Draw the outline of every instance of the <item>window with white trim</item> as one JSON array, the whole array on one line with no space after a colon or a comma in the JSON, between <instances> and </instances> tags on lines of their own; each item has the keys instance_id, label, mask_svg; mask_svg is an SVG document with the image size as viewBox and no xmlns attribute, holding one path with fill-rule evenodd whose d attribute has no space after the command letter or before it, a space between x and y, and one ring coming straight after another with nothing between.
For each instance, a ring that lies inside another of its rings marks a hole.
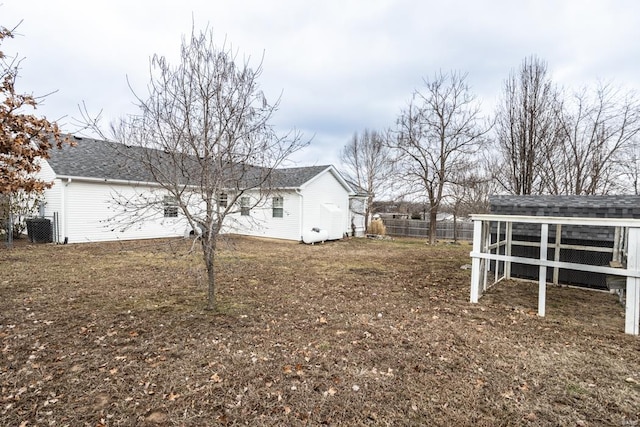
<instances>
[{"instance_id":1,"label":"window with white trim","mask_svg":"<svg viewBox=\"0 0 640 427\"><path fill-rule=\"evenodd\" d=\"M165 218L178 218L178 206L177 199L174 197L169 195L165 195L163 199L164 215Z\"/></svg>"},{"instance_id":2,"label":"window with white trim","mask_svg":"<svg viewBox=\"0 0 640 427\"><path fill-rule=\"evenodd\" d=\"M272 202L272 216L275 218L283 218L283 215L284 211L283 206L284 202L283 197L273 197Z\"/></svg>"},{"instance_id":3,"label":"window with white trim","mask_svg":"<svg viewBox=\"0 0 640 427\"><path fill-rule=\"evenodd\" d=\"M225 193L220 193L218 196L218 203L219 207L224 208L226 208L228 204L228 195Z\"/></svg>"},{"instance_id":4,"label":"window with white trim","mask_svg":"<svg viewBox=\"0 0 640 427\"><path fill-rule=\"evenodd\" d=\"M244 196L240 198L240 212L242 216L249 216L250 214L250 199L251 198Z\"/></svg>"}]
</instances>

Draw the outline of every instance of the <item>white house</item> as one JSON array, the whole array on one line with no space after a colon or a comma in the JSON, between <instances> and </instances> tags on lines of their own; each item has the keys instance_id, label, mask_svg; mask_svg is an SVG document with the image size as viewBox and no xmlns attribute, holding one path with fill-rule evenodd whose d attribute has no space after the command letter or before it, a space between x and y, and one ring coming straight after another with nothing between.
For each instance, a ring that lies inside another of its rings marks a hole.
<instances>
[{"instance_id":1,"label":"white house","mask_svg":"<svg viewBox=\"0 0 640 427\"><path fill-rule=\"evenodd\" d=\"M54 237L56 241L73 243L80 242L140 239L182 236L189 228L185 219L168 197L164 205L125 226L117 201L149 193L149 199L161 200L167 193L138 165L122 162L117 153L123 150L139 150L140 148L87 138L75 138L76 145L52 150L50 159L42 160L42 170L38 173L42 179L53 182L53 186L45 192L44 216L56 218ZM332 165L277 169L276 189L263 204L255 207L251 200L257 193L246 192L244 201L250 209L240 209L230 217L221 232L303 241L303 236L313 229L325 230L327 240L338 239L353 232L352 222L361 220L356 213L350 211L350 205L362 198Z\"/></svg>"}]
</instances>

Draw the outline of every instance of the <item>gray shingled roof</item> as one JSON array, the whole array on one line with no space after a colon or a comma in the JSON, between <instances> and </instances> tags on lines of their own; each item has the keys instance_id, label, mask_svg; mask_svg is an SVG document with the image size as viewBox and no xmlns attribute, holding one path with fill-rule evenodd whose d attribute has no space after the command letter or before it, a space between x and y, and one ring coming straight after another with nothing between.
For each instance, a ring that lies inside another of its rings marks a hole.
<instances>
[{"instance_id":1,"label":"gray shingled roof","mask_svg":"<svg viewBox=\"0 0 640 427\"><path fill-rule=\"evenodd\" d=\"M629 208L636 209L640 208L640 196L628 195L540 195L495 195L490 197L490 203L492 206L526 208L533 210L537 208L549 209L560 208L581 209L590 209Z\"/></svg>"},{"instance_id":2,"label":"gray shingled roof","mask_svg":"<svg viewBox=\"0 0 640 427\"><path fill-rule=\"evenodd\" d=\"M490 197L491 212L498 214L545 216L616 218L640 218L640 196L630 195L596 195L592 196L580 195L530 195L526 196L504 195Z\"/></svg>"},{"instance_id":3,"label":"gray shingled roof","mask_svg":"<svg viewBox=\"0 0 640 427\"><path fill-rule=\"evenodd\" d=\"M134 158L140 158L147 149L139 147L131 147L118 143L88 138L72 137L77 145L73 146L66 145L61 149L52 149L48 161L57 176L82 177L109 180L116 180L142 182L153 182L155 178ZM276 188L298 188L331 166L327 165L318 166L287 168L283 168L275 170L272 177L272 186Z\"/></svg>"},{"instance_id":4,"label":"gray shingled roof","mask_svg":"<svg viewBox=\"0 0 640 427\"><path fill-rule=\"evenodd\" d=\"M283 168L275 170L272 180L272 186L278 188L298 188L331 166L327 165L323 165L321 166L300 167L292 168Z\"/></svg>"},{"instance_id":5,"label":"gray shingled roof","mask_svg":"<svg viewBox=\"0 0 640 427\"><path fill-rule=\"evenodd\" d=\"M144 182L152 182L153 178L142 166L133 164L130 158L143 149L138 147L128 147L122 144L86 138L71 138L77 144L74 146L64 145L62 149L51 149L48 162L57 176L62 176L95 178L107 180L118 180Z\"/></svg>"}]
</instances>

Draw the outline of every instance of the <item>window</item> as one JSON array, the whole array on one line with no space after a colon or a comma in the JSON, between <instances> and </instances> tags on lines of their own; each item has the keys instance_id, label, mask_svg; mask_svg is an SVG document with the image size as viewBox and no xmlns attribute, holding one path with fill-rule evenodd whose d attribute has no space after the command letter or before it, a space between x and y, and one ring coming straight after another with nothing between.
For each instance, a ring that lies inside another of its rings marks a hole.
<instances>
[{"instance_id":1,"label":"window","mask_svg":"<svg viewBox=\"0 0 640 427\"><path fill-rule=\"evenodd\" d=\"M163 200L164 212L164 218L174 218L178 217L178 204L176 198L172 196L166 195Z\"/></svg>"},{"instance_id":2,"label":"window","mask_svg":"<svg viewBox=\"0 0 640 427\"><path fill-rule=\"evenodd\" d=\"M218 197L218 203L219 207L224 208L226 208L228 203L228 195L225 193L220 193Z\"/></svg>"},{"instance_id":3,"label":"window","mask_svg":"<svg viewBox=\"0 0 640 427\"><path fill-rule=\"evenodd\" d=\"M250 201L249 197L241 197L240 199L241 215L244 216L249 216L250 212Z\"/></svg>"},{"instance_id":4,"label":"window","mask_svg":"<svg viewBox=\"0 0 640 427\"><path fill-rule=\"evenodd\" d=\"M275 218L283 218L283 211L284 213L283 204L283 197L274 197L272 201L272 216Z\"/></svg>"}]
</instances>

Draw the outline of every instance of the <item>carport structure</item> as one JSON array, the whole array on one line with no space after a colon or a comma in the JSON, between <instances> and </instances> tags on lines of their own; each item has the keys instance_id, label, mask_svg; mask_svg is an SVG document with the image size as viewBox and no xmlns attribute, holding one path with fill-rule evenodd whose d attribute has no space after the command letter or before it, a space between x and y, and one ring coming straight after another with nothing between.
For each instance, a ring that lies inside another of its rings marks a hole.
<instances>
[{"instance_id":1,"label":"carport structure","mask_svg":"<svg viewBox=\"0 0 640 427\"><path fill-rule=\"evenodd\" d=\"M511 264L520 264L538 266L539 270L538 279L538 316L545 316L547 269L552 269L552 282L558 284L559 270L585 271L626 278L625 333L636 335L640 334L640 219L528 216L483 214L472 216L474 227L473 249L470 255L472 259L471 293L470 298L472 303L477 303L483 292L493 285L504 279L511 279ZM563 239L574 229L580 228L607 229L615 235L612 247L577 246L572 244L563 243ZM622 266L617 267L560 261L562 249L567 250L611 252L611 260ZM512 240L514 227L537 228L540 238L538 242ZM512 256L513 246L530 246L539 248L539 256L535 258ZM494 276L492 283L488 283L491 271Z\"/></svg>"}]
</instances>

